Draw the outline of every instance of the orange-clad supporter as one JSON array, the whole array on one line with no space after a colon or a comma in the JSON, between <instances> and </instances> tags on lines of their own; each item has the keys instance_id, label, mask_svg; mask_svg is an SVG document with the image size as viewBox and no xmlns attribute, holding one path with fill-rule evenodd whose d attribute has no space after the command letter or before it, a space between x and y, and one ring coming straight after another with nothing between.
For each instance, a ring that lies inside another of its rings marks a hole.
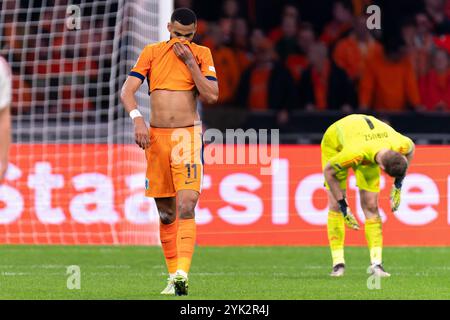
<instances>
[{"instance_id":1,"label":"orange-clad supporter","mask_svg":"<svg viewBox=\"0 0 450 320\"><path fill-rule=\"evenodd\" d=\"M375 42L366 26L366 16L359 16L354 19L354 27L350 35L337 42L333 55L333 59L338 66L345 70L348 76L354 81L358 81L363 73L369 53L375 47Z\"/></svg>"},{"instance_id":2,"label":"orange-clad supporter","mask_svg":"<svg viewBox=\"0 0 450 320\"><path fill-rule=\"evenodd\" d=\"M296 5L292 3L287 3L283 8L281 18L282 22L285 17L289 17L294 19L298 22L300 20L300 16L299 11ZM268 34L268 38L272 43L276 43L282 38L283 34L282 26L280 23L280 25L271 30Z\"/></svg>"},{"instance_id":3,"label":"orange-clad supporter","mask_svg":"<svg viewBox=\"0 0 450 320\"><path fill-rule=\"evenodd\" d=\"M293 79L288 71L281 62L277 61L273 46L269 40L265 39L258 43L255 49L255 63L248 68L242 75L237 94L237 101L239 105L244 106L253 111L265 111L270 109L276 111L281 124L287 121L286 116L287 112L295 105L295 91Z\"/></svg>"},{"instance_id":4,"label":"orange-clad supporter","mask_svg":"<svg viewBox=\"0 0 450 320\"><path fill-rule=\"evenodd\" d=\"M121 97L124 107L134 123L135 141L144 150L147 161L147 169L145 182L146 196L154 198L160 217L160 239L169 275L167 287L160 293L166 295L188 295L188 273L190 269L196 238L195 210L202 188L203 173L202 138L200 119L197 107L197 98L209 104L217 101L219 92L214 64L210 49L192 42L196 29L197 18L194 12L186 8L179 8L174 11L168 24L170 40L147 45L143 50L122 88ZM139 111L135 95L146 78L149 86L151 110L150 129L147 125Z\"/></svg>"},{"instance_id":5,"label":"orange-clad supporter","mask_svg":"<svg viewBox=\"0 0 450 320\"><path fill-rule=\"evenodd\" d=\"M378 44L375 49L371 52L359 86L359 101L361 109L371 108L377 111L404 111L409 106L415 108L420 106L420 98L417 80L410 58L405 47L398 47L399 39L386 40L385 48Z\"/></svg>"},{"instance_id":6,"label":"orange-clad supporter","mask_svg":"<svg viewBox=\"0 0 450 320\"><path fill-rule=\"evenodd\" d=\"M340 68L330 61L328 57L328 50L325 44L321 43L317 43L310 47L308 54L308 58L310 62L310 66L303 72L299 85L300 103L301 107L309 111L321 111L326 109L341 110L347 112L352 110L352 105L354 105L355 95L351 82L344 70Z\"/></svg>"},{"instance_id":7,"label":"orange-clad supporter","mask_svg":"<svg viewBox=\"0 0 450 320\"><path fill-rule=\"evenodd\" d=\"M297 82L299 81L304 70L308 67L309 63L308 59L307 54L312 45L314 45L316 41L316 37L313 26L309 23L302 23L299 28L297 35L297 44L299 51L298 53L292 54L289 55L286 60L286 65L295 81Z\"/></svg>"},{"instance_id":8,"label":"orange-clad supporter","mask_svg":"<svg viewBox=\"0 0 450 320\"><path fill-rule=\"evenodd\" d=\"M236 56L236 57L240 72L241 73L248 68L253 61L254 58L250 48L250 44L248 38L249 34L249 30L246 19L241 18L236 19L232 29L231 46Z\"/></svg>"},{"instance_id":9,"label":"orange-clad supporter","mask_svg":"<svg viewBox=\"0 0 450 320\"><path fill-rule=\"evenodd\" d=\"M446 110L450 111L450 74L449 53L443 49L439 49L434 52L432 60L432 68L426 75L420 78L419 83L422 103L428 111L442 110Z\"/></svg>"},{"instance_id":10,"label":"orange-clad supporter","mask_svg":"<svg viewBox=\"0 0 450 320\"><path fill-rule=\"evenodd\" d=\"M226 104L232 102L235 96L235 93L239 82L240 74L241 74L237 58L235 54L231 48L224 45L221 30L217 25L209 25L209 38L211 42L211 51L217 71L217 76L219 80L219 87L220 95L217 104Z\"/></svg>"},{"instance_id":11,"label":"orange-clad supporter","mask_svg":"<svg viewBox=\"0 0 450 320\"><path fill-rule=\"evenodd\" d=\"M337 40L338 40L348 32L350 31L352 26L353 12L353 6L351 0L337 0L333 5L333 20L326 25L319 40L329 46L333 46Z\"/></svg>"}]
</instances>

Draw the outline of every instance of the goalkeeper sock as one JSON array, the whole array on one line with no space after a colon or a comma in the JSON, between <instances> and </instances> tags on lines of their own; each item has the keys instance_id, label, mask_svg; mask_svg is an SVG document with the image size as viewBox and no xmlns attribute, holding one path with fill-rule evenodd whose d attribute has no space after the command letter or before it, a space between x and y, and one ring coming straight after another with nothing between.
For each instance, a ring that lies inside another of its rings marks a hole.
<instances>
[{"instance_id":1,"label":"goalkeeper sock","mask_svg":"<svg viewBox=\"0 0 450 320\"><path fill-rule=\"evenodd\" d=\"M178 265L177 269L183 271L187 274L189 271L191 263L195 245L196 235L196 224L195 219L180 219L179 223L178 234Z\"/></svg>"},{"instance_id":2,"label":"goalkeeper sock","mask_svg":"<svg viewBox=\"0 0 450 320\"><path fill-rule=\"evenodd\" d=\"M329 211L328 215L327 230L328 234L328 238L331 250L333 265L334 266L341 263L345 263L344 256L345 225L344 220L343 214L339 212Z\"/></svg>"},{"instance_id":3,"label":"goalkeeper sock","mask_svg":"<svg viewBox=\"0 0 450 320\"><path fill-rule=\"evenodd\" d=\"M377 265L382 263L382 240L383 242L382 233L382 222L380 217L375 217L377 218L366 219L365 226L365 233L367 242L370 253L371 264L377 264Z\"/></svg>"},{"instance_id":4,"label":"goalkeeper sock","mask_svg":"<svg viewBox=\"0 0 450 320\"><path fill-rule=\"evenodd\" d=\"M169 274L175 274L177 267L178 262L177 255L177 240L178 220L176 220L170 224L163 224L160 220L160 238L165 259Z\"/></svg>"}]
</instances>

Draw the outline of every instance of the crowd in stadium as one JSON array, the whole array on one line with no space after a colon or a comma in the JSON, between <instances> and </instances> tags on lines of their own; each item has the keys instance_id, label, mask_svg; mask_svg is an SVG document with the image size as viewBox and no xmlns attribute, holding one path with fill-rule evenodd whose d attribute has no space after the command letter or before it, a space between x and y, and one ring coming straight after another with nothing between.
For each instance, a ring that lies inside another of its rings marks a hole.
<instances>
[{"instance_id":1,"label":"crowd in stadium","mask_svg":"<svg viewBox=\"0 0 450 320\"><path fill-rule=\"evenodd\" d=\"M201 0L175 0L175 7L189 7L196 12L198 19L197 33L194 41L211 49L218 74L220 95L217 106L204 106L203 110L216 110L223 106L239 107L244 110L276 114L276 124L282 126L289 120L291 111L340 111L345 113L359 111L369 112L386 111L395 113L420 112L450 112L450 0L322 0L318 1L300 0L223 0L219 1ZM62 5L59 10L34 10L31 17L5 14L1 34L1 52L11 63L14 75L13 110L20 106L20 113L29 112L30 108L41 108L48 113L70 112L71 117L77 114L83 117L83 110L108 110L110 103L109 81L115 18L101 15L105 5L99 5L95 17L83 19L82 29L75 32L64 29L66 13ZM381 6L381 30L368 30L366 23L369 16L365 9L372 4ZM28 18L37 23L25 23ZM82 16L91 16L87 10Z\"/></svg>"},{"instance_id":2,"label":"crowd in stadium","mask_svg":"<svg viewBox=\"0 0 450 320\"><path fill-rule=\"evenodd\" d=\"M67 29L66 18L67 4L51 1L45 3L37 0L32 3L34 10L30 10L25 14L28 2L20 3L21 11L15 9L17 5L14 1L7 1L3 7L5 11L2 17L0 29L0 54L10 62L13 74L13 94L12 113L17 114L27 114L33 112L46 115L68 113L74 119L86 117L86 111L104 108L108 108L108 81L110 74L112 44L114 36L115 19L111 19L111 14L104 16L106 4L99 5L96 12L92 12L90 7L86 6L83 13L85 17L81 22L80 29ZM117 4L114 10L117 12Z\"/></svg>"},{"instance_id":3,"label":"crowd in stadium","mask_svg":"<svg viewBox=\"0 0 450 320\"><path fill-rule=\"evenodd\" d=\"M322 1L322 11L313 16L302 11L302 6L309 10L318 10L308 1L281 1L281 14L274 25L258 19L257 1L223 0L215 15L201 10L202 0L181 0L175 2L177 7L189 7L196 11L199 18L197 35L194 41L211 48L218 75L220 92L219 104L243 106L252 110L276 110L280 125L287 119L288 110L340 110L346 112L361 110L400 112L409 111L450 111L450 75L449 71L450 37L450 0L431 0L417 1L411 12L403 12L394 19L387 13L382 22L390 25L382 25L382 30L368 30L366 23L369 16L365 11L368 5L378 3L370 0L353 0ZM332 20L321 21L326 14L329 10ZM275 5L272 14L277 11Z\"/></svg>"}]
</instances>

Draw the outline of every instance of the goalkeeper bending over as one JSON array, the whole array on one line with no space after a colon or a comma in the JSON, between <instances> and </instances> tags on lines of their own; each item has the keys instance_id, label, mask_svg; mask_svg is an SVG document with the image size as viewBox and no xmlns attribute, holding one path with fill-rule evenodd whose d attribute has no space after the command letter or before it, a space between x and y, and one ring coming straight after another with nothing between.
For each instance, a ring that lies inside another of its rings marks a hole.
<instances>
[{"instance_id":1,"label":"goalkeeper bending over","mask_svg":"<svg viewBox=\"0 0 450 320\"><path fill-rule=\"evenodd\" d=\"M359 230L359 224L351 212L346 201L347 170L351 167L355 173L357 185L360 193L361 205L365 215L365 233L370 253L371 264L370 269L373 275L386 277L391 275L384 270L382 263L382 223L378 208L378 203L380 168L384 170L389 176L395 178L390 197L392 211L395 212L399 208L402 182L414 152L414 144L411 139L398 133L390 126L372 116L360 114L353 114L340 119L329 127L324 134L321 144L322 165L328 197L329 209L327 228L333 263L333 268L331 276L343 276L345 268L344 251L345 225L354 230Z\"/></svg>"}]
</instances>

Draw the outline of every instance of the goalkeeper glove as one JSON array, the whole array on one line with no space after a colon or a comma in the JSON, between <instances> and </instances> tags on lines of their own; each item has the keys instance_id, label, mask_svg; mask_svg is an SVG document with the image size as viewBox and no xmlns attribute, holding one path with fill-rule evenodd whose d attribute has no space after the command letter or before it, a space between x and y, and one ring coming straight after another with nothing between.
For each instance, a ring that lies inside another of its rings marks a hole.
<instances>
[{"instance_id":1,"label":"goalkeeper glove","mask_svg":"<svg viewBox=\"0 0 450 320\"><path fill-rule=\"evenodd\" d=\"M400 177L402 178L396 178L390 194L390 201L391 209L393 212L397 211L400 204L401 198L401 190L402 184L404 177Z\"/></svg>"},{"instance_id":2,"label":"goalkeeper glove","mask_svg":"<svg viewBox=\"0 0 450 320\"><path fill-rule=\"evenodd\" d=\"M343 199L338 201L339 207L340 205L340 210L344 217L344 221L347 226L348 227L355 230L359 230L361 228L360 227L356 219L351 212L345 199L346 198Z\"/></svg>"}]
</instances>

